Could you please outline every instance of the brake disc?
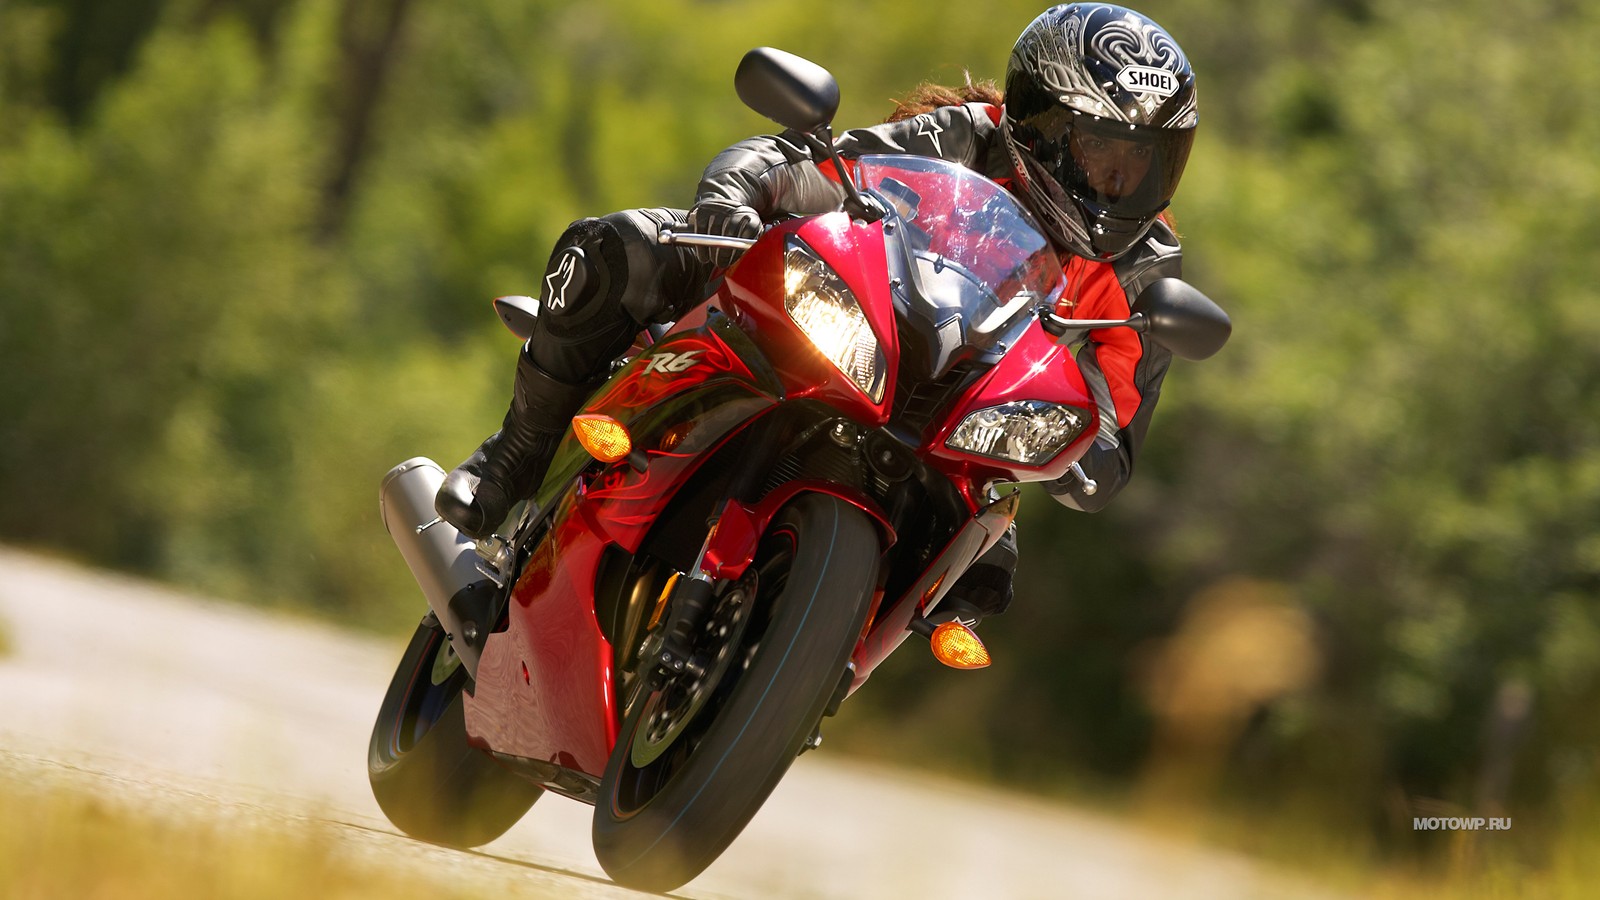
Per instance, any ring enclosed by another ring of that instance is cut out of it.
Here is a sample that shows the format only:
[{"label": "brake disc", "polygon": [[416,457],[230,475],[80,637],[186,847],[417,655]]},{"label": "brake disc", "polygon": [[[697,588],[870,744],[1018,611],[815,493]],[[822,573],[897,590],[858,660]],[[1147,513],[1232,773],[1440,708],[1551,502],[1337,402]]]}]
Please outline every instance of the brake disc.
[{"label": "brake disc", "polygon": [[667,677],[655,691],[641,701],[647,704],[629,751],[634,767],[643,767],[655,761],[674,744],[704,707],[740,655],[742,636],[748,623],[757,592],[756,574],[753,568],[716,599],[699,631],[695,644],[695,657],[709,660],[705,665],[688,667],[682,672]]}]

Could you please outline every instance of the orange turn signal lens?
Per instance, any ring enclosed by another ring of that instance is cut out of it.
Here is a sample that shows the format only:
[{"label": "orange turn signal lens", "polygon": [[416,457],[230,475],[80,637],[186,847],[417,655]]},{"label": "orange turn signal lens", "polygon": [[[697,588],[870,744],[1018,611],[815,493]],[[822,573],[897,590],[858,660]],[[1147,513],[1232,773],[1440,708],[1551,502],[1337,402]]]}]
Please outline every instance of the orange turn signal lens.
[{"label": "orange turn signal lens", "polygon": [[930,638],[932,651],[938,661],[947,666],[959,669],[975,669],[989,666],[991,661],[985,646],[973,630],[957,621],[952,620],[935,627]]},{"label": "orange turn signal lens", "polygon": [[611,417],[598,414],[583,414],[575,417],[573,421],[574,432],[579,442],[590,455],[603,462],[612,463],[627,457],[632,451],[631,439],[625,426]]}]

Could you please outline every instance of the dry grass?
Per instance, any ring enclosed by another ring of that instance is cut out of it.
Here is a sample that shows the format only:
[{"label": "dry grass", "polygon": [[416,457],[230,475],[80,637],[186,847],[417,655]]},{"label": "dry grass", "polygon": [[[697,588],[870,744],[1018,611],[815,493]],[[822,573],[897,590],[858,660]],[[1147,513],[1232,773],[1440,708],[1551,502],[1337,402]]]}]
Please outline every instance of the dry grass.
[{"label": "dry grass", "polygon": [[405,861],[406,851],[373,852],[372,836],[336,824],[265,814],[257,810],[220,810],[200,799],[183,812],[171,801],[146,810],[129,798],[101,799],[114,784],[43,784],[11,771],[0,780],[5,809],[0,819],[0,896],[14,900],[170,900],[188,898],[224,900],[277,900],[300,897],[400,900],[445,900],[475,896],[463,887],[454,889],[418,875],[419,866]]}]

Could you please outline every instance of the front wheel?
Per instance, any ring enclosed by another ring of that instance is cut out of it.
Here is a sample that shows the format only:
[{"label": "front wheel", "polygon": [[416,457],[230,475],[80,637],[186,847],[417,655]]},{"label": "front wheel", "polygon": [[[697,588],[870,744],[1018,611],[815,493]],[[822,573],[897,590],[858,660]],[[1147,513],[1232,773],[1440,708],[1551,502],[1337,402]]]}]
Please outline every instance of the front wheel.
[{"label": "front wheel", "polygon": [[633,700],[602,781],[593,824],[594,851],[604,870],[618,883],[643,890],[670,891],[698,875],[730,845],[773,790],[814,729],[838,686],[867,616],[881,550],[877,532],[865,514],[835,497],[808,494],[786,508],[763,539],[750,573],[714,599],[696,649],[714,662],[697,676],[684,673]]},{"label": "front wheel", "polygon": [[389,820],[404,833],[423,840],[459,848],[477,847],[498,837],[519,820],[543,792],[467,743],[462,695],[469,675],[432,616],[418,626],[386,693],[369,744],[368,776],[375,798]]}]

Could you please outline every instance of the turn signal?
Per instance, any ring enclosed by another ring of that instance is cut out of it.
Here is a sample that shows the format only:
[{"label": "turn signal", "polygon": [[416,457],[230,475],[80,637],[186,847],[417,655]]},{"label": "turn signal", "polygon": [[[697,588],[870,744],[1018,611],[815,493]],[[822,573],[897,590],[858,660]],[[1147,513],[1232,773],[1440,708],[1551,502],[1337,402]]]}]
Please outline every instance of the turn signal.
[{"label": "turn signal", "polygon": [[952,620],[937,626],[930,637],[932,652],[939,662],[950,667],[960,669],[975,669],[990,666],[991,660],[984,645],[973,630],[957,621]]},{"label": "turn signal", "polygon": [[611,417],[599,414],[583,414],[575,417],[573,421],[574,432],[579,442],[590,455],[601,462],[612,463],[627,457],[632,450],[631,439],[625,426]]}]

